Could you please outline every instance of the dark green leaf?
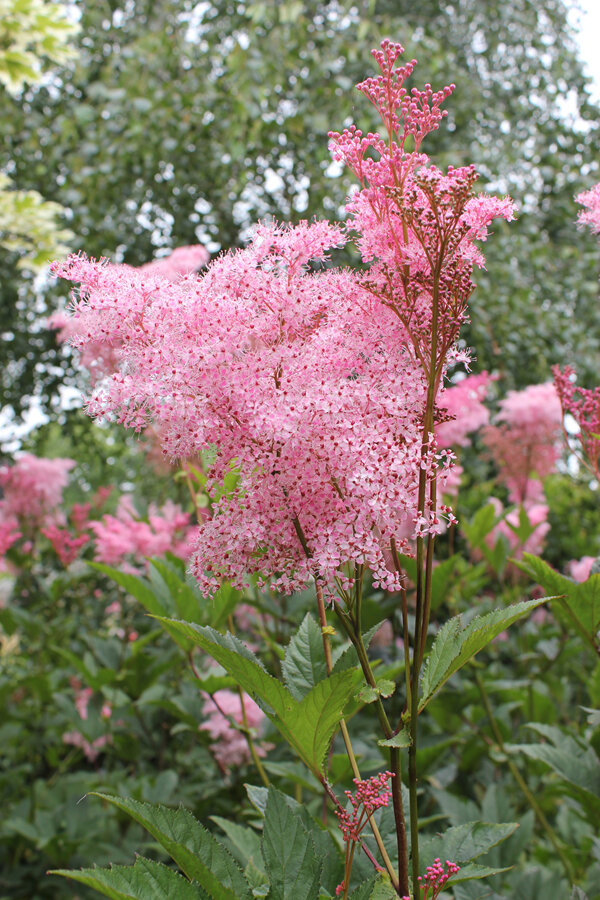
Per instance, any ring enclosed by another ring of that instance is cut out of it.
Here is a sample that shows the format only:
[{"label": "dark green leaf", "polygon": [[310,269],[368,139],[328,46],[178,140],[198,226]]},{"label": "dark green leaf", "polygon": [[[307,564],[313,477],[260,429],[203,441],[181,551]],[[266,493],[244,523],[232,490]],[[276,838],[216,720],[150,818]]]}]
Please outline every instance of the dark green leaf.
[{"label": "dark green leaf", "polygon": [[189,878],[195,880],[216,900],[251,900],[251,893],[241,871],[225,847],[216,840],[194,817],[190,812],[182,808],[174,810],[164,806],[156,806],[131,799],[123,799],[99,793],[93,794],[126,812],[153,835]]},{"label": "dark green leaf", "polygon": [[50,874],[60,875],[89,886],[113,900],[189,900],[205,900],[209,896],[198,885],[194,885],[172,870],[161,864],[139,856],[133,867],[115,866],[109,869],[53,870]]},{"label": "dark green leaf", "polygon": [[285,682],[291,694],[296,700],[300,700],[319,682],[326,678],[327,674],[321,629],[308,612],[296,634],[292,637],[286,650],[285,657],[282,664],[282,669]]},{"label": "dark green leaf", "polygon": [[483,616],[477,617],[463,628],[461,616],[453,617],[442,626],[427,657],[423,672],[421,687],[422,695],[419,706],[420,712],[448,679],[510,625],[547,600],[547,597],[518,603],[503,609],[495,610]]},{"label": "dark green leaf", "polygon": [[301,820],[290,808],[284,795],[272,787],[268,790],[268,799],[266,804],[262,852],[271,886],[269,897],[273,900],[312,900],[318,893],[321,877],[321,861],[316,852],[313,839],[303,826]]}]

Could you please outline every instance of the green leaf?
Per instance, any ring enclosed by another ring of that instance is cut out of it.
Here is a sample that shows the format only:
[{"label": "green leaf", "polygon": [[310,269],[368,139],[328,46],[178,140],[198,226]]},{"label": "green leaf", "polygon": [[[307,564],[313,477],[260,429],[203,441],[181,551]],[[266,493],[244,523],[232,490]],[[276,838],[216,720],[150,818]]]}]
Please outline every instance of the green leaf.
[{"label": "green leaf", "polygon": [[268,796],[268,792],[267,788],[260,786],[256,786],[245,784],[244,786],[246,790],[249,800],[262,817],[264,817]]},{"label": "green leaf", "polygon": [[368,900],[397,900],[397,894],[391,884],[390,880],[386,874],[381,874],[376,880]]},{"label": "green leaf", "polygon": [[400,748],[406,748],[410,747],[412,742],[409,731],[406,727],[404,727],[389,739],[385,740],[385,739],[378,741],[378,745],[383,747]]},{"label": "green leaf", "polygon": [[163,847],[187,876],[195,880],[216,900],[251,900],[251,893],[240,869],[226,848],[209,832],[201,825],[189,811],[181,808],[175,810],[161,805],[155,806],[132,799],[124,799],[100,793],[92,794],[127,813],[147,830]]},{"label": "green leaf", "polygon": [[518,603],[473,619],[467,626],[463,627],[461,617],[457,616],[447,621],[441,628],[427,657],[423,672],[421,688],[422,695],[419,706],[419,711],[423,710],[430,700],[449,678],[511,624],[528,613],[549,598],[542,598]]},{"label": "green leaf", "polygon": [[502,824],[475,822],[469,822],[450,828],[442,834],[431,837],[424,837],[420,843],[420,858],[422,870],[433,864],[435,859],[450,860],[460,865],[474,860],[508,838],[519,827],[517,823],[506,823]]},{"label": "green leaf", "polygon": [[314,686],[298,703],[284,685],[268,674],[257,658],[243,644],[230,634],[222,635],[212,629],[174,620],[160,619],[167,630],[190,639],[217,660],[236,680],[240,686],[260,704],[269,718],[314,774],[319,775],[331,740],[343,714],[344,708],[353,694],[362,673],[354,669],[335,674]]},{"label": "green leaf", "polygon": [[382,696],[386,698],[390,697],[394,692],[396,686],[394,681],[384,678],[376,680],[375,686],[365,685],[358,691],[356,698],[358,701],[366,704],[374,702],[378,697]]},{"label": "green leaf", "polygon": [[323,646],[323,639],[320,628],[308,612],[297,632],[289,642],[282,665],[282,669],[285,682],[291,694],[299,701],[319,682],[327,677],[327,672]]},{"label": "green leaf", "polygon": [[470,545],[474,548],[479,547],[495,525],[497,517],[496,510],[492,504],[488,504],[477,511],[471,522],[461,522],[461,528]]},{"label": "green leaf", "polygon": [[106,575],[122,587],[139,601],[146,610],[153,615],[159,616],[169,614],[170,610],[163,605],[152,589],[148,581],[142,577],[127,573],[120,570],[101,563],[89,562],[88,565],[96,570],[101,572]]},{"label": "green leaf", "polygon": [[215,822],[223,831],[227,836],[237,851],[239,856],[245,865],[251,861],[260,869],[262,861],[260,847],[261,842],[259,834],[253,829],[249,827],[240,825],[236,823],[218,816],[211,816],[211,820]]},{"label": "green leaf", "polygon": [[431,585],[431,610],[435,611],[448,596],[449,584],[458,564],[459,556],[456,554],[441,562],[432,570]]},{"label": "green leaf", "polygon": [[284,795],[270,786],[266,808],[262,848],[262,852],[271,886],[269,900],[311,900],[318,895],[322,864],[316,852],[313,840],[302,824],[300,818],[292,811]]},{"label": "green leaf", "polygon": [[450,886],[464,882],[469,881],[482,879],[508,871],[511,867],[495,868],[472,863],[461,867],[460,871],[446,882]]},{"label": "green leaf", "polygon": [[577,583],[559,573],[538,557],[524,552],[522,561],[515,561],[515,564],[553,595],[562,595],[554,598],[554,606],[563,612],[563,617],[567,617],[576,628],[595,646],[597,633],[600,629],[600,574],[591,575],[584,583]]},{"label": "green leaf", "polygon": [[349,896],[349,900],[371,900],[372,893],[379,876],[375,875],[367,881],[355,888]]},{"label": "green leaf", "polygon": [[133,866],[114,866],[109,869],[98,868],[75,870],[52,870],[50,874],[63,876],[91,887],[112,900],[178,900],[205,900],[208,896],[200,886],[191,884],[179,874],[164,865],[139,856]]},{"label": "green leaf", "polygon": [[590,745],[582,739],[565,733],[559,728],[539,723],[531,723],[526,726],[546,738],[547,743],[531,744],[514,744],[506,745],[507,750],[522,752],[530,758],[546,763],[562,778],[582,791],[597,799],[600,795],[600,760]]},{"label": "green leaf", "polygon": [[160,559],[152,558],[150,562],[151,567],[157,572],[169,591],[173,606],[172,611],[183,619],[204,624],[206,617],[203,613],[202,607],[203,599],[199,590],[194,588],[179,576],[174,568]]}]

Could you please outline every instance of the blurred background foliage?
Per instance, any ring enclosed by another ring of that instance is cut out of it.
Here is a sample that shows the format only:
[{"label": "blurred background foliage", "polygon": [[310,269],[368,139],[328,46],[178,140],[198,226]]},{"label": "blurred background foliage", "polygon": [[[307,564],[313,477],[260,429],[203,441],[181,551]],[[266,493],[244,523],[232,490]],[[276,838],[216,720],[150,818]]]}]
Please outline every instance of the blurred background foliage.
[{"label": "blurred background foliage", "polygon": [[[388,36],[405,44],[407,56],[420,59],[414,84],[458,85],[448,105],[449,115],[426,149],[439,166],[474,162],[482,173],[481,188],[510,193],[520,206],[519,221],[498,228],[487,250],[488,269],[480,274],[466,342],[473,346],[478,366],[503,375],[502,391],[548,378],[550,365],[576,359],[582,382],[595,382],[600,335],[597,326],[598,270],[596,240],[576,230],[574,195],[598,180],[599,109],[591,103],[563,0],[509,0],[501,4],[494,0],[351,0],[266,2],[165,0],[81,0],[69,10],[80,28],[72,39],[75,56],[54,66],[35,84],[0,93],[0,168],[20,191],[34,191],[64,208],[64,225],[72,231],[71,248],[139,266],[162,249],[203,241],[213,253],[242,244],[252,222],[268,215],[290,220],[320,216],[340,218],[352,180],[330,164],[326,132],[355,122],[366,131],[375,127],[374,112],[352,86],[372,71],[369,49]],[[2,405],[18,417],[33,401],[44,410],[60,410],[59,386],[77,381],[72,362],[45,327],[45,315],[65,303],[61,289],[23,270],[23,252],[4,243],[1,248]]]}]

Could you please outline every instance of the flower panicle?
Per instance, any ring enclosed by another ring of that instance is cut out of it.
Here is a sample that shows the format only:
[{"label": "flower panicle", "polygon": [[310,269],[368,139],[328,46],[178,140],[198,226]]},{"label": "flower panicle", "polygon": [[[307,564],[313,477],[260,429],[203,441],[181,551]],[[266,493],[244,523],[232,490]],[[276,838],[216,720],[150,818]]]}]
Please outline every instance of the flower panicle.
[{"label": "flower panicle", "polygon": [[[453,862],[448,860],[445,861],[445,866],[441,864],[440,858],[435,858],[433,865],[427,867],[425,875],[418,878],[419,884],[423,892],[422,896],[422,900],[434,900],[438,897],[447,881],[460,870],[460,866]],[[401,900],[411,900],[410,896],[404,896]]]}]

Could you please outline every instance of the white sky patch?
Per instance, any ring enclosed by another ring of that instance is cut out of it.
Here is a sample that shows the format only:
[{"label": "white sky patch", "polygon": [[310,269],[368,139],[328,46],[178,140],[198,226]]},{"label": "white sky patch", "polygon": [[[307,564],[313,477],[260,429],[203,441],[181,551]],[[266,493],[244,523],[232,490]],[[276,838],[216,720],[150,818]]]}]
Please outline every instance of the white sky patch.
[{"label": "white sky patch", "polygon": [[570,16],[570,20],[577,32],[577,38],[585,73],[593,79],[593,85],[592,96],[595,101],[600,102],[600,0],[578,0],[577,4],[580,8],[580,13],[573,7]]}]

